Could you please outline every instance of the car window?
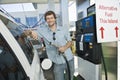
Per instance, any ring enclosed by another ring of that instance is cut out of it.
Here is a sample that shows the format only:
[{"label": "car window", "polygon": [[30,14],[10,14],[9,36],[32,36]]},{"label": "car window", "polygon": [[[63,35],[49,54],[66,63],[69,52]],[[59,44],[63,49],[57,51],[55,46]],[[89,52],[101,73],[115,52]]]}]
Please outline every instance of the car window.
[{"label": "car window", "polygon": [[22,36],[23,34],[23,29],[22,31],[21,26],[10,27],[8,24],[7,26],[9,30],[12,34],[18,43],[25,54],[30,64],[32,64],[32,62],[34,55],[33,51],[33,47],[31,43],[27,37],[26,36]]},{"label": "car window", "polygon": [[12,50],[6,41],[0,33],[0,80],[26,80],[27,77],[26,74],[23,69],[20,63]]}]

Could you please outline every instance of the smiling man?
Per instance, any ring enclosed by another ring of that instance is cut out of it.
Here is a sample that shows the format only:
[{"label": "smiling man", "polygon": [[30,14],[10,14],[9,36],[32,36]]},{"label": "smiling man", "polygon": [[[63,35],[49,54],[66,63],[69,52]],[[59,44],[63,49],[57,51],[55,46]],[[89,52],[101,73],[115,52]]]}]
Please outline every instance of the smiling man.
[{"label": "smiling man", "polygon": [[[73,80],[74,66],[74,58],[70,48],[72,44],[72,42],[69,31],[67,30],[66,26],[58,26],[56,22],[56,14],[52,11],[47,11],[44,16],[45,20],[47,24],[48,25],[41,26],[43,27],[38,28],[37,33],[38,33],[37,35],[32,32],[32,36],[34,39],[39,37],[43,37],[46,47],[47,55],[50,60],[54,63],[54,72],[55,80],[65,80],[64,72],[65,70],[67,75],[68,73],[68,72],[70,73],[70,77],[69,75],[70,80]],[[62,54],[64,54],[65,55],[67,60],[69,64],[70,71],[68,71],[67,70],[67,65],[65,60]],[[48,44],[49,42],[54,44],[58,46],[57,47],[52,45]],[[66,78],[68,79],[68,75]]]}]

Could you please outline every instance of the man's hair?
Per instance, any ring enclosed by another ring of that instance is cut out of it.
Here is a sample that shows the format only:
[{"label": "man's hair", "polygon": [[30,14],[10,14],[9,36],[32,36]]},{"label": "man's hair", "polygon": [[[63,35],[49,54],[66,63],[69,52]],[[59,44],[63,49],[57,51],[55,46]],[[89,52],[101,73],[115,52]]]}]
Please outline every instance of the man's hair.
[{"label": "man's hair", "polygon": [[52,11],[47,11],[44,16],[44,17],[46,21],[46,16],[51,15],[53,15],[56,20],[56,14]]}]

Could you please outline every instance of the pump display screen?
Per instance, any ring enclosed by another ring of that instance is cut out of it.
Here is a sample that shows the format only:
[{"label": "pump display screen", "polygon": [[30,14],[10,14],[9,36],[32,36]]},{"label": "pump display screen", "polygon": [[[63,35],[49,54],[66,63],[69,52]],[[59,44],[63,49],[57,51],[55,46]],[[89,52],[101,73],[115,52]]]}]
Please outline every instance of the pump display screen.
[{"label": "pump display screen", "polygon": [[94,23],[95,25],[94,21],[95,22],[93,18],[93,16],[89,16],[89,17],[83,19],[82,22],[82,26],[83,28],[94,27]]},{"label": "pump display screen", "polygon": [[92,42],[93,40],[92,41],[93,37],[93,33],[87,33],[89,34],[85,34],[84,37],[84,42]]}]

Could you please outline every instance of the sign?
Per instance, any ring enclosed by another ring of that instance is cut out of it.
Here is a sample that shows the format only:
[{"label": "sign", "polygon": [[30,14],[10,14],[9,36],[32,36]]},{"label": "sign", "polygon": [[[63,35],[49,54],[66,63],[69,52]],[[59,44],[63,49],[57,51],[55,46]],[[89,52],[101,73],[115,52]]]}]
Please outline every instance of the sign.
[{"label": "sign", "polygon": [[120,17],[119,13],[120,15],[119,7],[120,9],[119,4],[119,0],[96,0],[96,25],[97,35],[97,39],[98,43],[105,42],[118,41],[119,37],[120,25]]}]

